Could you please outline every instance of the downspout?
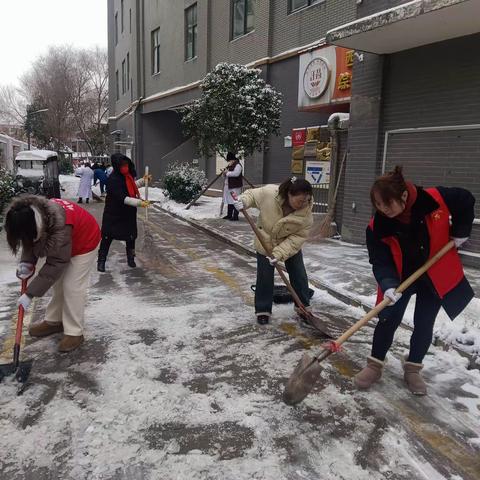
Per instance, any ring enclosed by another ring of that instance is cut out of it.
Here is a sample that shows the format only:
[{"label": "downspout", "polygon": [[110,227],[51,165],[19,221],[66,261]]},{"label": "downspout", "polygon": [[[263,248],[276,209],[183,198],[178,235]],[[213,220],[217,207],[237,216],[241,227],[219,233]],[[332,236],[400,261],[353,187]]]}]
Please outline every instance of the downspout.
[{"label": "downspout", "polygon": [[138,118],[137,111],[140,106],[144,96],[140,96],[136,102],[136,105],[133,111],[133,119],[132,126],[134,143],[133,148],[133,161],[138,170],[139,164],[139,157],[138,153],[140,149],[139,150],[140,140],[139,135],[137,135],[138,130],[137,127],[137,116]]}]

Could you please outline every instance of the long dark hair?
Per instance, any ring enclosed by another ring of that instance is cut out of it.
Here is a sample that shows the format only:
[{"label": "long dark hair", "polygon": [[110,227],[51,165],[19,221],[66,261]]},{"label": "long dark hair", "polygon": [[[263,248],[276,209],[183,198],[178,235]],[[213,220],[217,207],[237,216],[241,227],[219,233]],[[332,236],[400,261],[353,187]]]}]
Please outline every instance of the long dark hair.
[{"label": "long dark hair", "polygon": [[7,212],[4,226],[6,231],[8,245],[14,254],[16,254],[21,246],[28,249],[32,249],[34,241],[37,236],[37,231],[34,213],[30,207],[26,205],[12,206]]},{"label": "long dark hair", "polygon": [[288,194],[295,196],[300,194],[304,194],[308,195],[313,196],[313,192],[311,184],[307,180],[303,179],[298,179],[294,176],[283,181],[279,187],[279,194],[284,200],[288,200]]},{"label": "long dark hair", "polygon": [[371,202],[374,208],[377,208],[375,196],[377,194],[381,199],[384,204],[389,205],[394,201],[401,203],[403,202],[402,195],[407,189],[407,185],[402,172],[402,167],[397,165],[393,170],[377,178],[371,188],[370,195]]}]

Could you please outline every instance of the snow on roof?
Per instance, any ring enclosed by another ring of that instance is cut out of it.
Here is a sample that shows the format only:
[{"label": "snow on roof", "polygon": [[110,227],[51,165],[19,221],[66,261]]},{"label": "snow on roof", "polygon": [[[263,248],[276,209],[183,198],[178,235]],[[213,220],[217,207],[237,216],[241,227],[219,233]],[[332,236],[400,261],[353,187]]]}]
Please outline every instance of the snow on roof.
[{"label": "snow on roof", "polygon": [[26,150],[21,152],[16,156],[15,160],[37,160],[44,161],[53,156],[57,156],[57,152],[53,151],[45,150]]}]

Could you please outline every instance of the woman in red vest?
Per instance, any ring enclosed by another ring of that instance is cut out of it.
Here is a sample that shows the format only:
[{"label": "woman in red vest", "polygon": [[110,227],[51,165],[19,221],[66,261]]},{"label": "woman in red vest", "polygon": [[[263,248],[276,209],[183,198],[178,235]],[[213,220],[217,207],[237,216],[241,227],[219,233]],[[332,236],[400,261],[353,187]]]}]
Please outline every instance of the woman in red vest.
[{"label": "woman in red vest", "polygon": [[440,187],[424,189],[404,180],[402,168],[397,166],[395,170],[380,177],[373,184],[370,195],[376,212],[365,232],[370,261],[379,289],[378,303],[386,295],[392,303],[381,312],[374,334],[371,356],[367,357],[367,366],[355,376],[354,382],[359,389],[367,389],[381,378],[385,358],[394,338],[394,334],[401,322],[410,297],[415,294],[414,328],[410,342],[410,352],[404,363],[404,379],[412,394],[423,395],[427,393],[425,382],[421,376],[422,362],[432,341],[434,323],[441,306],[452,320],[466,307],[475,294],[465,276],[457,249],[452,249],[425,274],[402,294],[394,292],[400,283],[420,267],[452,238],[457,248],[467,241],[472,229],[475,199],[471,193],[465,189]]},{"label": "woman in red vest", "polygon": [[15,255],[21,247],[21,259],[17,269],[17,278],[27,279],[33,276],[38,258],[45,258],[45,262],[19,299],[18,304],[28,311],[33,297],[42,297],[52,286],[52,297],[47,307],[44,321],[30,325],[29,332],[31,336],[42,337],[57,333],[63,333],[63,337],[59,345],[59,352],[69,352],[80,346],[84,340],[84,313],[91,269],[94,264],[101,235],[97,221],[91,214],[76,204],[60,199],[48,199],[38,196],[26,195],[14,199],[5,215],[5,227],[8,244]]}]

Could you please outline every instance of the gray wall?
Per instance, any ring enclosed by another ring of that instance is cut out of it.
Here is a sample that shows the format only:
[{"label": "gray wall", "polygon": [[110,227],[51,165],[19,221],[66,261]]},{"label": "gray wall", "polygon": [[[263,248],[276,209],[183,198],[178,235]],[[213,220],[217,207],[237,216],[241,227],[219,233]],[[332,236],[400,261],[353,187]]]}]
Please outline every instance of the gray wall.
[{"label": "gray wall", "polygon": [[[472,61],[480,38],[478,34],[401,52],[385,57],[385,72],[382,79],[382,57],[366,55],[363,63],[356,62],[354,66],[353,98],[349,146],[350,153],[347,171],[347,191],[345,197],[343,234],[346,240],[364,242],[364,230],[371,214],[368,192],[374,177],[381,173],[384,135],[386,130],[404,128],[445,125],[480,124],[480,64]],[[387,169],[397,164],[405,164],[405,174],[422,185],[464,186],[472,191],[478,198],[480,194],[480,130],[438,133],[434,132],[394,136],[389,143]],[[468,249],[480,251],[480,233],[477,225]],[[357,212],[353,213],[350,207],[352,201],[357,202]],[[480,210],[477,204],[477,215],[480,216]]]}]

